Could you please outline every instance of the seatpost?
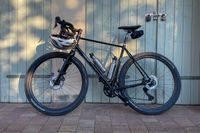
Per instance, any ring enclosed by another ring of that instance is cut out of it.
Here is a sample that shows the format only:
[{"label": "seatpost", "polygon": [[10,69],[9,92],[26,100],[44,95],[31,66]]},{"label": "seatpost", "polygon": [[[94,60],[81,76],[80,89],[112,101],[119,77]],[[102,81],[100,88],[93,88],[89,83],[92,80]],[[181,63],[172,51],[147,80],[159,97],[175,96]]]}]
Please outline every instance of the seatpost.
[{"label": "seatpost", "polygon": [[127,32],[124,39],[124,44],[122,45],[126,45],[127,39],[128,41],[128,36],[129,32]]}]

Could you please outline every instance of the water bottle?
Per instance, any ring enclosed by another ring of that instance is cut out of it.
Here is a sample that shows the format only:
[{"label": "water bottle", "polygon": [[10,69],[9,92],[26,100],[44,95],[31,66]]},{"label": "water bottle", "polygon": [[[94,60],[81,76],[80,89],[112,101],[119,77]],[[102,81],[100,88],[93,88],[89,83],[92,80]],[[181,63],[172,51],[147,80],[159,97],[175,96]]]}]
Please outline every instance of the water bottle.
[{"label": "water bottle", "polygon": [[113,73],[114,72],[117,61],[117,57],[115,55],[112,59],[112,63],[111,63],[109,71],[107,75],[107,77],[109,80],[112,79]]},{"label": "water bottle", "polygon": [[106,69],[97,57],[95,57],[93,53],[91,53],[89,54],[92,59],[95,66],[98,67],[101,72],[104,73],[106,72]]}]

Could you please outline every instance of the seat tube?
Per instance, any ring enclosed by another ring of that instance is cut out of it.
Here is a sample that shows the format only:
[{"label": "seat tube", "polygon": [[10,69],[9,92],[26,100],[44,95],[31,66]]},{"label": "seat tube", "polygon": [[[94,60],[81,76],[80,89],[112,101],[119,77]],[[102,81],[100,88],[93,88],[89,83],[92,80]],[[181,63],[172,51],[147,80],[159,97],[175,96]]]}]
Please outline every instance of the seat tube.
[{"label": "seat tube", "polygon": [[123,45],[126,45],[127,39],[128,41],[128,36],[129,32],[127,32],[125,36],[124,40],[123,44],[124,43]]}]

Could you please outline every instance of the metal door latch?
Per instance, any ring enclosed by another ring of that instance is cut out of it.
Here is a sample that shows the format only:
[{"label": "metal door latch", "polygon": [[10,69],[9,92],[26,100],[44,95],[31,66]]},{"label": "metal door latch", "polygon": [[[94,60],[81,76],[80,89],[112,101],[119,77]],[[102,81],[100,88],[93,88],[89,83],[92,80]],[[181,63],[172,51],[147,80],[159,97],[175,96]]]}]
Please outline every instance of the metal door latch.
[{"label": "metal door latch", "polygon": [[167,14],[162,13],[158,13],[154,12],[153,13],[149,13],[145,14],[145,20],[146,22],[150,22],[153,17],[154,22],[155,20],[156,22],[159,18],[159,16],[161,21],[166,21],[166,18]]}]

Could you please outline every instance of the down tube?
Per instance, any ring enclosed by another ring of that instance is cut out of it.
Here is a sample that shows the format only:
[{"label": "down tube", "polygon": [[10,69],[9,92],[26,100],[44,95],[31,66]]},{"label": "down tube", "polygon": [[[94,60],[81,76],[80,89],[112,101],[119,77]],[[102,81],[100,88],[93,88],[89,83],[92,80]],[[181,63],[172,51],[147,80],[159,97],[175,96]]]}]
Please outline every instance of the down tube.
[{"label": "down tube", "polygon": [[79,46],[76,46],[76,48],[78,52],[81,56],[82,57],[83,57],[90,66],[90,68],[91,66],[93,70],[103,79],[104,83],[105,83],[110,86],[108,82],[107,82],[105,78],[100,71],[96,68],[95,67],[88,57],[86,55],[80,48]]}]

